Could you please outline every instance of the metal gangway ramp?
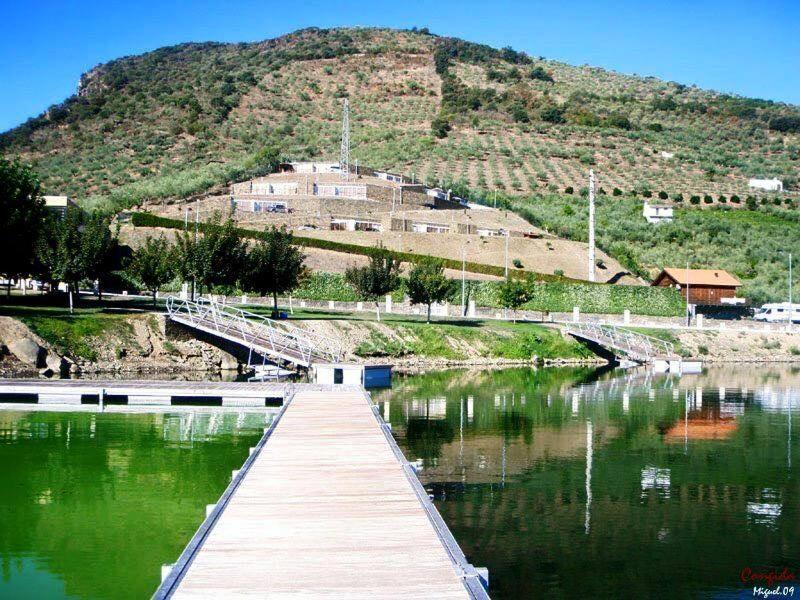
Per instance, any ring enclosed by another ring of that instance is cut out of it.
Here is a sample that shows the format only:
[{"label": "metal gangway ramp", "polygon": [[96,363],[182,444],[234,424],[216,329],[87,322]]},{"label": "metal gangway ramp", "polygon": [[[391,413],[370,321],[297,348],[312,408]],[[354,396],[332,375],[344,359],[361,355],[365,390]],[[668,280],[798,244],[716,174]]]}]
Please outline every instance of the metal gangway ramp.
[{"label": "metal gangway ramp", "polygon": [[167,312],[170,320],[242,346],[251,352],[273,361],[286,361],[298,366],[308,368],[315,362],[339,362],[342,357],[341,347],[331,339],[300,328],[206,298],[200,298],[195,301],[169,296],[166,301]]},{"label": "metal gangway ramp", "polygon": [[190,600],[210,598],[377,598],[457,600],[489,600],[477,569],[469,563],[394,440],[376,407],[360,386],[315,387],[300,386],[238,472],[154,594],[154,600]]},{"label": "metal gangway ramp", "polygon": [[626,358],[639,363],[651,363],[656,360],[679,360],[672,343],[640,333],[614,326],[595,323],[570,323],[565,328],[566,333],[578,339],[596,344],[611,352],[616,356]]}]

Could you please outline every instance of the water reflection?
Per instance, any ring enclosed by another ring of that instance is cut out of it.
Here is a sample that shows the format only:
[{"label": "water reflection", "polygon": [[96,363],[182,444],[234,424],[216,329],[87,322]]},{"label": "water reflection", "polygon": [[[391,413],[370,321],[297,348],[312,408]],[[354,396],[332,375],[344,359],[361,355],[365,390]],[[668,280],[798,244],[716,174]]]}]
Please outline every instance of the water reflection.
[{"label": "water reflection", "polygon": [[46,597],[51,598],[149,598],[159,582],[161,564],[173,563],[204,517],[206,504],[215,502],[230,480],[231,470],[238,469],[272,417],[263,413],[142,414],[23,412],[0,411],[0,598]]},{"label": "water reflection", "polygon": [[598,373],[584,369],[445,372],[399,379],[394,389],[374,395],[407,456],[419,466],[421,479],[472,562],[490,569],[493,598],[519,598],[550,593],[559,597],[692,597],[742,593],[739,572],[745,567],[795,567],[800,559],[798,484],[793,462],[800,376],[797,370],[776,368],[711,368],[701,375],[679,377],[654,376],[645,371]]}]

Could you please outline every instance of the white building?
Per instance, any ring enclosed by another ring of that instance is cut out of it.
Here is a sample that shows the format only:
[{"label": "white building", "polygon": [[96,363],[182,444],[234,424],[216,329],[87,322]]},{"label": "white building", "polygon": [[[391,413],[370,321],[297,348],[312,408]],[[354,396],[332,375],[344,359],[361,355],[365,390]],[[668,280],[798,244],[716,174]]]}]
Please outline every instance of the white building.
[{"label": "white building", "polygon": [[330,230],[345,231],[381,232],[383,228],[380,222],[356,218],[338,217],[331,217]]},{"label": "white building", "polygon": [[315,183],[313,189],[313,195],[323,197],[340,197],[360,199],[367,199],[367,187],[365,184],[331,183]]},{"label": "white building", "polygon": [[749,188],[774,192],[783,192],[783,185],[782,181],[776,178],[768,179],[763,179],[751,178],[749,181]]},{"label": "white building", "polygon": [[448,225],[444,225],[432,223],[412,223],[412,231],[416,233],[450,233],[450,228]]},{"label": "white building", "polygon": [[65,215],[68,208],[77,206],[74,201],[73,201],[66,196],[56,196],[46,195],[41,198],[43,198],[47,209],[57,214],[60,218],[64,218]]},{"label": "white building", "polygon": [[375,171],[374,174],[377,178],[392,182],[403,183],[403,176],[381,171]]},{"label": "white building", "polygon": [[674,217],[674,212],[672,207],[668,206],[651,205],[645,201],[643,209],[643,215],[649,223],[671,222]]},{"label": "white building", "polygon": [[285,171],[305,174],[318,173],[340,173],[340,167],[339,163],[331,162],[292,162],[281,165],[283,171]]},{"label": "white building", "polygon": [[256,181],[251,183],[250,192],[255,195],[296,195],[298,192],[298,186],[297,182],[282,182]]}]

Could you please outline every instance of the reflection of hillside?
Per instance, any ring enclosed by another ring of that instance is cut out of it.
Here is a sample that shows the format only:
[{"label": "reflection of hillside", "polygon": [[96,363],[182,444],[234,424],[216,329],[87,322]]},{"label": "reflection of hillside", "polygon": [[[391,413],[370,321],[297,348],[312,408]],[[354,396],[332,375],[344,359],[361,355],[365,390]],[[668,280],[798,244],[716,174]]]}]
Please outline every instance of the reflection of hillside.
[{"label": "reflection of hillside", "polygon": [[[421,459],[425,482],[440,482],[467,481],[471,483],[496,483],[525,473],[539,464],[554,459],[584,459],[587,446],[587,423],[583,421],[573,421],[557,429],[542,427],[534,428],[532,438],[526,439],[520,436],[507,439],[496,433],[481,433],[467,432],[462,441],[458,430],[449,429],[446,439],[434,439],[435,433],[427,428],[437,422],[431,421],[419,423],[422,419],[411,419],[405,432],[410,461]],[[617,430],[612,424],[593,428],[595,450],[617,436]],[[435,428],[438,433],[443,429],[440,422]]]}]

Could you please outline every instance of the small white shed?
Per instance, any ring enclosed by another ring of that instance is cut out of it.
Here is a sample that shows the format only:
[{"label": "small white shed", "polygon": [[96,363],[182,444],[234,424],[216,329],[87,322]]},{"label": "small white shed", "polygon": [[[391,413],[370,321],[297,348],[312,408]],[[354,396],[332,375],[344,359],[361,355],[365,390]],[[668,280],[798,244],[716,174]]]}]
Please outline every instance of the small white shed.
[{"label": "small white shed", "polygon": [[391,387],[391,377],[392,365],[375,365],[332,363],[314,363],[311,368],[312,382],[329,385],[362,385],[366,388],[385,387]]}]

